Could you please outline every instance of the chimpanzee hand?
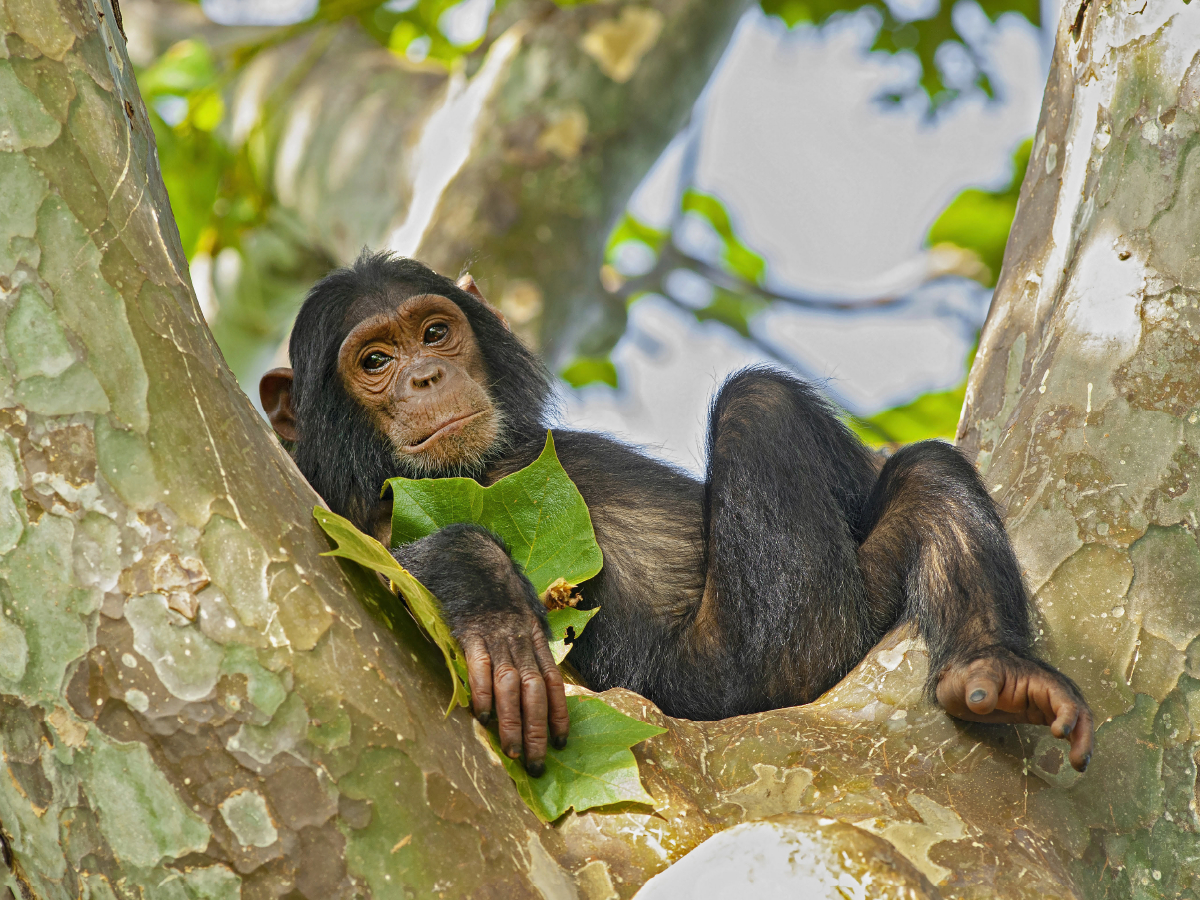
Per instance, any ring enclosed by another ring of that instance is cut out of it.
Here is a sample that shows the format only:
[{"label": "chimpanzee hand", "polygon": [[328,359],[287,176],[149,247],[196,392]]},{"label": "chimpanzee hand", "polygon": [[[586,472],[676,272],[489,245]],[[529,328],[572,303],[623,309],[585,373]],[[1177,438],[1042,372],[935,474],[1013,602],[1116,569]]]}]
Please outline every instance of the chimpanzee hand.
[{"label": "chimpanzee hand", "polygon": [[545,610],[530,582],[512,561],[501,539],[477,525],[451,525],[419,541],[394,549],[393,555],[438,598],[451,631],[464,649],[474,714],[486,726],[494,707],[502,749],[512,759],[524,755],[525,768],[532,776],[542,775],[548,738],[561,750],[567,740],[569,724],[563,680],[549,650]]},{"label": "chimpanzee hand", "polygon": [[1018,656],[1007,650],[997,649],[966,663],[952,663],[943,670],[936,691],[938,701],[948,713],[962,719],[979,722],[1049,724],[1053,735],[1070,742],[1069,760],[1076,771],[1085,771],[1093,751],[1093,717],[1080,691],[1070,679],[1045,664]]}]

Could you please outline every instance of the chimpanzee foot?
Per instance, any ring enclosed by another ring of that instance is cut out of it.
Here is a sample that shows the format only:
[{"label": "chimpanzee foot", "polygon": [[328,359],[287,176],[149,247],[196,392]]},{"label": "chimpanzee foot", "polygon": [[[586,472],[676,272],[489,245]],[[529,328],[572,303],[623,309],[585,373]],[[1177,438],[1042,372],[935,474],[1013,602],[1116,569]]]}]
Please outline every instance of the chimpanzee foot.
[{"label": "chimpanzee foot", "polygon": [[936,691],[938,702],[949,714],[965,720],[992,723],[1027,723],[1050,726],[1052,735],[1070,742],[1069,759],[1073,767],[1082,773],[1086,768],[1093,752],[1093,719],[1088,705],[1073,682],[1047,665],[1020,657],[1006,650],[998,650],[966,663],[951,663],[941,672]]}]

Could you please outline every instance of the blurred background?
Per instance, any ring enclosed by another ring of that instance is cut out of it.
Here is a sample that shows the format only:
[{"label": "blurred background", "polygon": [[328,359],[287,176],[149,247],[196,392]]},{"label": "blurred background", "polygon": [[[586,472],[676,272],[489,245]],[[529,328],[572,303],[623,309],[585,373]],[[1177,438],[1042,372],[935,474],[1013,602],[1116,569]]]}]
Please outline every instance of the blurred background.
[{"label": "blurred background", "polygon": [[749,363],[778,363],[816,381],[866,440],[879,445],[954,435],[971,357],[991,299],[1037,119],[1059,9],[1036,0],[640,0],[630,3],[565,0],[123,0],[124,31],[157,136],[160,162],[201,307],[228,361],[252,400],[264,370],[287,363],[284,344],[295,312],[312,282],[368,245],[414,255],[453,277],[466,268],[561,378],[564,424],[611,432],[693,471],[700,469],[708,399],[726,375]]}]

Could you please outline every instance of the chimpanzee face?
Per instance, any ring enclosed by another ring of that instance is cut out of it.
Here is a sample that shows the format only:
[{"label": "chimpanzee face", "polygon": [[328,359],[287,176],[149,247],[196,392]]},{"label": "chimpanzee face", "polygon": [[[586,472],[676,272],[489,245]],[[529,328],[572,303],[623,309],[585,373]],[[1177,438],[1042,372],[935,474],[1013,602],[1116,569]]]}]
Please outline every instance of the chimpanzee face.
[{"label": "chimpanzee face", "polygon": [[396,457],[408,461],[413,470],[432,474],[449,470],[472,468],[496,442],[502,428],[501,413],[488,394],[485,362],[467,317],[456,303],[441,295],[425,293],[406,298],[357,322],[339,347],[337,369],[347,394],[366,411],[380,433],[392,443]]}]

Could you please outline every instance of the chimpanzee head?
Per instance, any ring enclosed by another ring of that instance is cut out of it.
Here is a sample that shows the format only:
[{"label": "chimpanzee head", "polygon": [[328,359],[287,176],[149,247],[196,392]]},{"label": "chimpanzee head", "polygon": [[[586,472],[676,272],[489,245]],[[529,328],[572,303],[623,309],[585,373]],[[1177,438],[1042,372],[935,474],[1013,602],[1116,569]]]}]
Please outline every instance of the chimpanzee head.
[{"label": "chimpanzee head", "polygon": [[329,506],[365,529],[370,529],[384,480],[399,475],[411,477],[476,476],[512,445],[542,431],[550,389],[545,367],[512,334],[503,315],[485,300],[468,274],[456,283],[414,260],[365,251],[353,265],[333,271],[310,290],[293,326],[288,352],[294,369],[273,369],[260,382],[261,403],[278,435],[289,443],[298,467]]}]

